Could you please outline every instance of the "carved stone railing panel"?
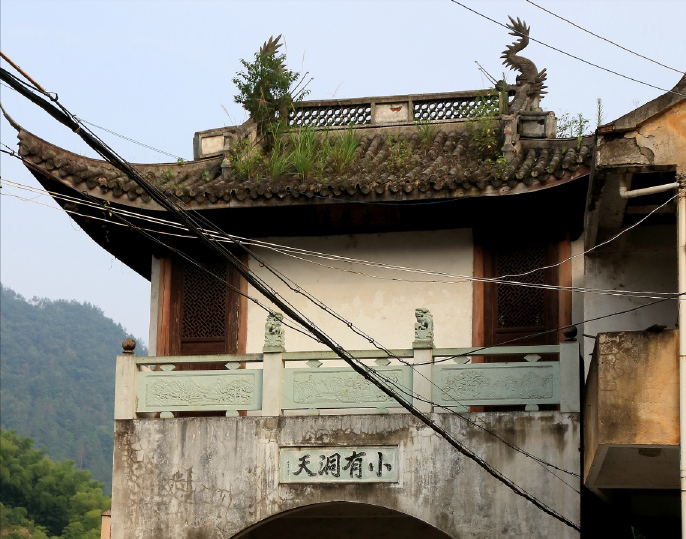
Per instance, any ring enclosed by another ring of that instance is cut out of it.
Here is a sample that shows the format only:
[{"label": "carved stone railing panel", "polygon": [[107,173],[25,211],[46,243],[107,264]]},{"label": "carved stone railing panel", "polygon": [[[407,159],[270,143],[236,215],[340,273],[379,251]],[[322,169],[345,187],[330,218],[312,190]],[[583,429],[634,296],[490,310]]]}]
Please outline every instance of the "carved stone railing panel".
[{"label": "carved stone railing panel", "polygon": [[499,109],[499,95],[489,95],[481,97],[475,95],[468,97],[462,97],[416,100],[413,103],[413,113],[415,121],[432,121],[466,119],[479,117],[488,114],[497,114]]},{"label": "carved stone railing panel", "polygon": [[301,105],[290,111],[288,119],[288,125],[293,126],[304,126],[327,127],[358,125],[364,125],[372,123],[372,113],[371,103],[359,103],[361,104],[341,105],[323,105],[315,106]]},{"label": "carved stone railing panel", "polygon": [[[388,396],[371,383],[348,367],[332,367],[328,368],[303,368],[285,369],[283,377],[282,409],[356,408],[374,408],[379,409],[401,407],[396,401]],[[374,367],[387,381],[391,386],[397,385],[403,387],[411,394],[412,388],[412,367],[388,366],[390,367]]]},{"label": "carved stone railing panel", "polygon": [[449,407],[464,407],[474,405],[526,405],[532,408],[540,404],[558,404],[560,400],[560,362],[541,362],[537,363],[488,363],[457,365],[434,365],[433,377],[435,384],[433,391],[433,400],[439,405]]},{"label": "carved stone railing panel", "polygon": [[262,370],[248,369],[222,371],[218,370],[206,371],[166,371],[138,372],[136,378],[137,412],[210,411],[260,410],[262,402]]},{"label": "carved stone railing panel", "polygon": [[[272,352],[207,356],[136,357],[131,354],[118,356],[115,407],[115,419],[132,419],[160,412],[162,417],[173,417],[173,412],[222,411],[235,416],[239,410],[261,410],[264,416],[280,416],[284,410],[298,410],[302,413],[316,415],[323,409],[367,409],[368,413],[388,413],[390,408],[400,408],[399,404],[350,368],[341,364],[338,355],[330,351],[282,352],[280,346]],[[408,401],[412,394],[422,397],[411,402],[425,413],[441,412],[441,406],[467,411],[470,406],[524,405],[526,410],[533,411],[541,404],[558,404],[563,412],[579,412],[579,347],[576,341],[557,345],[436,348],[393,349],[390,356],[383,350],[349,350],[354,359],[365,362],[386,379],[386,384],[402,394],[395,386],[406,388]],[[504,356],[521,356],[522,362],[502,363],[471,363],[471,356]],[[208,363],[210,356],[213,363],[223,363],[227,370],[179,370],[182,366]],[[559,355],[559,361],[540,360]]]}]

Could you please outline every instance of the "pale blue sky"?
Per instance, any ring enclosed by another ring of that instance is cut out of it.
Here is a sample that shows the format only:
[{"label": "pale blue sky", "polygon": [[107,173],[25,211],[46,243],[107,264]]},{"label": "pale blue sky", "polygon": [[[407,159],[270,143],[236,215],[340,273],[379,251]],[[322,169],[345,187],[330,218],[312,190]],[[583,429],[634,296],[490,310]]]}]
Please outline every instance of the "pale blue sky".
[{"label": "pale blue sky", "polygon": [[[281,32],[286,37],[289,67],[312,75],[310,99],[468,90],[489,86],[473,62],[478,61],[494,76],[502,76],[501,51],[514,39],[506,30],[446,0],[421,1],[248,1],[2,0],[0,7],[0,48],[48,90],[58,92],[61,103],[81,118],[187,159],[192,158],[192,138],[196,131],[242,122],[246,115],[233,101],[235,89],[230,80],[240,67],[239,58],[250,58],[264,40]],[[30,203],[2,195],[1,202],[1,281],[27,297],[38,296],[89,301],[146,342],[150,285],[97,246],[65,215],[34,202],[54,203],[42,196]],[[674,67],[685,69],[682,39],[686,1],[562,1],[540,0],[539,4],[576,23],[640,53]],[[602,98],[608,121],[663,93],[596,69],[532,42],[524,54],[540,68],[547,68],[549,92],[541,104],[545,110],[579,112],[594,119],[596,97]],[[479,1],[463,0],[466,5],[504,23],[510,14],[529,23],[532,37],[603,66],[663,88],[673,88],[681,75],[619,50],[543,12],[524,0]],[[5,87],[0,87],[3,106],[28,130],[71,151],[93,155],[79,138]],[[130,162],[164,162],[170,159],[95,129],[97,133]],[[28,171],[13,158],[0,155],[2,179],[38,186]],[[2,142],[16,149],[15,131],[2,119],[0,135]],[[3,195],[24,195],[23,191],[3,186]]]}]

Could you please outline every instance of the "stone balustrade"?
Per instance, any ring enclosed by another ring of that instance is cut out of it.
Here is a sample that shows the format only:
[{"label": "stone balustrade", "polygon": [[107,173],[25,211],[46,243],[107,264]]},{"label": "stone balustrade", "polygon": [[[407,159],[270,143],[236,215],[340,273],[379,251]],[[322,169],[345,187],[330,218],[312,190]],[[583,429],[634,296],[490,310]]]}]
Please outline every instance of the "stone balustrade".
[{"label": "stone balustrade", "polygon": [[[271,314],[266,325],[265,345],[263,353],[211,356],[212,363],[224,365],[224,369],[208,370],[178,369],[182,365],[208,362],[208,356],[180,356],[136,357],[131,346],[118,358],[115,403],[115,419],[130,419],[138,417],[174,418],[174,412],[222,411],[228,416],[236,416],[241,411],[251,415],[274,416],[299,414],[384,413],[403,411],[402,405],[355,371],[331,351],[286,352],[280,318]],[[349,352],[358,364],[393,390],[402,399],[424,413],[459,411],[468,411],[473,406],[491,407],[496,406],[523,405],[526,411],[537,411],[540,405],[558,405],[562,412],[579,412],[579,350],[577,341],[567,341],[559,345],[525,346],[503,346],[484,348],[435,348],[433,344],[433,320],[427,309],[417,309],[413,348],[390,350],[355,350]],[[488,362],[488,358],[507,355],[508,362]],[[471,360],[478,355],[478,362]]]}]

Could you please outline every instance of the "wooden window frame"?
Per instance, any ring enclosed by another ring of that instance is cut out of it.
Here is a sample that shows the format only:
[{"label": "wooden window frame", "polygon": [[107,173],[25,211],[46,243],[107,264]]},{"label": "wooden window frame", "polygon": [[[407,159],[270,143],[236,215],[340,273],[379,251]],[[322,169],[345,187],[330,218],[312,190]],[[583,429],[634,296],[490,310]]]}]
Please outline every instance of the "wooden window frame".
[{"label": "wooden window frame", "polygon": [[[226,295],[225,322],[226,332],[224,337],[182,338],[184,269],[184,261],[177,258],[162,258],[160,262],[160,276],[157,339],[157,356],[194,355],[214,355],[218,354],[245,353],[247,337],[247,301],[243,294],[247,294],[247,283],[236,270],[227,265],[227,280],[229,284]],[[206,364],[198,364],[198,367],[206,368]],[[245,264],[248,260],[242,260]]]}]

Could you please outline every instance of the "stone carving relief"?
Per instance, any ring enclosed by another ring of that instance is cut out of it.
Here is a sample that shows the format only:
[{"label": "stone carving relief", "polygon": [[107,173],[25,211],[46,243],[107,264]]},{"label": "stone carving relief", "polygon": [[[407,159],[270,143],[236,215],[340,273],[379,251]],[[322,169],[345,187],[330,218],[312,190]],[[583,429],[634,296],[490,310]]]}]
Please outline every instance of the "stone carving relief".
[{"label": "stone carving relief", "polygon": [[265,326],[265,338],[264,347],[265,351],[283,351],[285,346],[285,336],[282,324],[283,320],[283,314],[279,313],[270,313],[267,318]]},{"label": "stone carving relief", "polygon": [[146,383],[145,405],[151,407],[166,407],[172,409],[179,406],[228,405],[247,405],[252,404],[255,398],[255,383],[253,377],[234,377],[230,378],[204,377],[209,381],[205,382],[200,378],[181,377],[177,378],[161,378],[157,380],[151,379]]},{"label": "stone carving relief", "polygon": [[504,367],[488,369],[471,369],[465,368],[442,371],[440,386],[444,401],[484,401],[496,404],[502,401],[536,401],[553,399],[555,391],[555,378],[553,372],[548,369],[539,369],[527,368],[509,369]]},{"label": "stone carving relief", "polygon": [[[293,373],[293,403],[307,405],[320,405],[335,403],[343,407],[351,405],[357,405],[381,403],[394,403],[394,400],[355,372],[343,372],[337,370],[333,372],[324,371],[313,373]],[[403,385],[402,373],[398,371],[384,371],[384,375],[392,384]]]},{"label": "stone carving relief", "polygon": [[432,342],[434,337],[434,327],[433,316],[427,308],[417,308],[415,311],[416,322],[414,327],[415,331],[415,341],[424,342]]}]

